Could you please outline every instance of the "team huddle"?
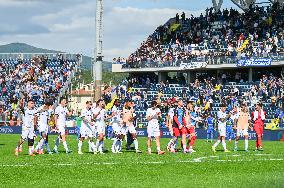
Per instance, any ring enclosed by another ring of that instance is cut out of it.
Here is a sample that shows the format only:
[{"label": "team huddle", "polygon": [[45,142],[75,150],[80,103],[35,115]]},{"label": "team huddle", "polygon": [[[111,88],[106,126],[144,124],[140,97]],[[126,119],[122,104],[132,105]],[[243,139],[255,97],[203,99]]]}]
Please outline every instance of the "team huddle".
[{"label": "team huddle", "polygon": [[[58,153],[58,147],[61,141],[67,154],[68,153],[72,152],[68,147],[66,140],[66,117],[72,115],[73,111],[69,111],[66,106],[66,99],[62,98],[59,105],[53,111],[53,104],[47,101],[42,107],[35,109],[35,104],[33,100],[28,101],[26,109],[22,108],[23,117],[22,134],[15,151],[15,155],[18,156],[19,152],[22,152],[22,146],[25,141],[28,141],[29,155],[34,156],[36,153],[43,154],[44,145],[49,154]],[[112,114],[108,116],[105,107],[105,102],[102,100],[97,100],[95,108],[90,101],[86,102],[86,107],[81,111],[82,123],[80,130],[80,137],[78,143],[78,154],[83,154],[82,149],[83,141],[87,139],[89,146],[89,150],[95,154],[99,153],[104,155],[104,145],[106,121],[107,119],[111,119],[111,123],[116,134],[112,147],[112,153],[121,153],[122,143],[127,132],[130,132],[135,146],[136,153],[142,153],[138,148],[138,143],[136,131],[134,125],[134,116],[133,103],[130,102],[126,103],[122,111],[116,107],[120,105],[117,99],[112,109]],[[55,131],[58,135],[52,152],[48,143],[48,134]],[[35,147],[36,129],[40,134],[40,139],[38,142],[36,147]],[[50,121],[54,121],[54,125],[50,131]]]},{"label": "team huddle", "polygon": [[[245,140],[245,151],[248,151],[248,130],[253,128],[257,135],[256,144],[256,150],[262,150],[262,140],[265,115],[261,103],[257,104],[254,112],[250,115],[247,107],[244,103],[238,108],[234,106],[233,110],[228,112],[226,106],[222,105],[215,119],[210,112],[203,118],[199,117],[193,101],[187,101],[185,106],[183,100],[179,100],[173,99],[170,104],[166,119],[166,124],[172,136],[167,145],[168,152],[174,153],[178,151],[178,139],[181,138],[181,147],[183,153],[191,153],[195,152],[194,145],[197,135],[195,129],[198,123],[204,122],[207,129],[207,140],[213,141],[214,130],[218,129],[218,140],[212,147],[213,152],[216,152],[216,147],[221,143],[225,152],[230,152],[226,147],[226,136],[230,141],[235,128],[236,129],[235,150],[238,150],[238,141],[242,135]],[[100,99],[93,105],[91,101],[87,101],[85,106],[82,110],[80,115],[82,122],[79,132],[78,145],[78,154],[83,154],[82,147],[84,141],[88,139],[89,152],[103,154],[105,150],[104,142],[106,129],[106,121],[109,121],[114,131],[114,136],[111,148],[112,153],[122,153],[122,146],[126,136],[130,136],[133,140],[134,146],[136,153],[140,153],[136,129],[134,121],[135,117],[134,103],[130,101],[121,106],[120,101],[116,98],[110,113],[107,113],[106,106],[104,100]],[[66,153],[72,152],[68,147],[66,140],[66,118],[72,115],[74,111],[68,111],[66,99],[62,98],[59,105],[54,109],[52,102],[47,100],[44,105],[36,109],[34,101],[28,101],[26,108],[22,107],[22,134],[15,150],[15,155],[19,155],[22,150],[22,146],[25,141],[28,141],[29,155],[33,156],[36,154],[44,154],[44,147],[49,154],[58,153],[58,147],[61,141]],[[151,144],[154,138],[156,144],[158,156],[166,153],[161,150],[160,137],[160,121],[162,121],[162,114],[159,108],[157,101],[152,101],[151,105],[146,112],[146,118],[148,122],[147,130],[148,138],[147,140],[148,154],[152,153]],[[48,141],[48,133],[54,132],[58,134],[53,150],[50,149]],[[35,145],[36,134],[38,130],[40,137]]]}]

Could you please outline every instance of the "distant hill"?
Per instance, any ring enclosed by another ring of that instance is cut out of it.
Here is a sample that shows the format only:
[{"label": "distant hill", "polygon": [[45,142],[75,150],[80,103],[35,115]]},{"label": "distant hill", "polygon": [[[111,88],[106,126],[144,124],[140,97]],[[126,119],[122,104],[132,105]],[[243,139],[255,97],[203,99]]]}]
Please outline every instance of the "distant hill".
[{"label": "distant hill", "polygon": [[[12,43],[4,45],[1,46],[0,44],[0,53],[65,53],[63,52],[54,50],[50,50],[41,48],[39,48],[23,43]],[[82,68],[84,69],[91,70],[92,68],[92,58],[88,56],[83,56],[83,61]],[[103,71],[111,71],[111,62],[108,62],[104,61],[103,64]]]}]

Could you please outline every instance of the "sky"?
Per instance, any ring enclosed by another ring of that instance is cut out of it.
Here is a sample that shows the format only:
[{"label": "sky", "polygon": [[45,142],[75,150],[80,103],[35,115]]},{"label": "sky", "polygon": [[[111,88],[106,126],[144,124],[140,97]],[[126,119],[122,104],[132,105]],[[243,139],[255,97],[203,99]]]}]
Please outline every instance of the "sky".
[{"label": "sky", "polygon": [[[62,51],[70,53],[80,53],[93,57],[95,45],[95,22],[96,0],[0,0],[0,45],[16,42],[26,43],[37,47]],[[212,6],[212,0],[104,0],[103,29],[103,50],[104,60],[110,61],[115,57],[126,57],[137,49],[142,41],[146,39],[159,25],[163,25],[169,18],[174,17],[176,13],[181,13],[184,11],[188,16],[191,14],[198,15],[208,7]],[[236,7],[230,0],[224,0],[223,8]]]}]

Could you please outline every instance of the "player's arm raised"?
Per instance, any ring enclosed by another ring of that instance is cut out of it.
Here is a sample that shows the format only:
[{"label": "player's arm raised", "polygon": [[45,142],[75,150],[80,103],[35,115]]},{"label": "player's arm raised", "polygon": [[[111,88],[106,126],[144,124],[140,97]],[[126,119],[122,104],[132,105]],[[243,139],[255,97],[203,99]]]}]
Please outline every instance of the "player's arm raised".
[{"label": "player's arm raised", "polygon": [[102,110],[101,108],[98,112],[99,113],[94,113],[93,116],[95,120],[99,115]]}]

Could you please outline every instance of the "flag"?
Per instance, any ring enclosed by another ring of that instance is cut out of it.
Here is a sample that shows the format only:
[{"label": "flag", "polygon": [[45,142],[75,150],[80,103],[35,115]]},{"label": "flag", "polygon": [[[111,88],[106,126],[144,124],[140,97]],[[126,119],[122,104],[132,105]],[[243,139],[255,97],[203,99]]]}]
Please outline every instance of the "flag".
[{"label": "flag", "polygon": [[120,99],[116,96],[112,99],[113,100],[106,105],[106,110],[110,110],[113,106],[114,105],[114,101],[117,99]]}]

